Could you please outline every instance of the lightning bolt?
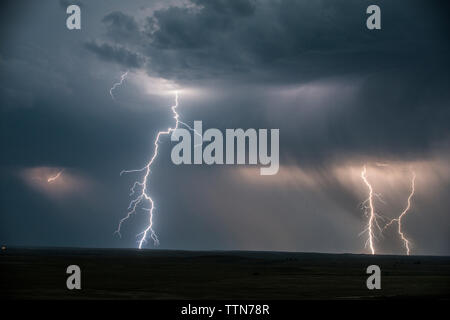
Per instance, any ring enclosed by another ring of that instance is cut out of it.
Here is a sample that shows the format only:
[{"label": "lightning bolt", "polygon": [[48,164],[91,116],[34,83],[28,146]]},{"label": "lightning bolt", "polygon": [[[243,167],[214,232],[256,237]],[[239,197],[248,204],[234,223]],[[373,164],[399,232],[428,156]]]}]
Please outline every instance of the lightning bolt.
[{"label": "lightning bolt", "polygon": [[117,87],[122,85],[127,76],[129,71],[126,71],[126,72],[122,74],[119,82],[113,84],[113,85],[109,91],[110,95],[111,96],[114,101],[115,99],[113,92]]},{"label": "lightning bolt", "polygon": [[[121,236],[121,227],[124,222],[133,215],[140,206],[149,213],[149,221],[147,227],[140,233],[136,236],[140,236],[139,245],[140,250],[146,241],[148,234],[153,241],[155,246],[159,245],[159,240],[153,228],[153,219],[155,204],[149,193],[147,186],[151,171],[151,167],[158,155],[160,137],[164,135],[168,135],[178,129],[180,124],[184,125],[190,130],[201,136],[198,132],[188,125],[180,120],[179,119],[179,115],[177,111],[178,103],[178,92],[175,92],[175,104],[171,108],[175,122],[175,126],[167,129],[166,131],[159,131],[154,141],[154,149],[153,154],[150,159],[144,167],[140,169],[130,170],[123,170],[120,175],[128,173],[143,172],[143,176],[141,180],[135,181],[130,190],[130,196],[136,195],[136,188],[140,188],[136,197],[132,199],[128,207],[127,215],[119,221],[118,227],[115,232]],[[145,208],[146,204],[149,208]]]},{"label": "lightning bolt", "polygon": [[406,237],[402,229],[402,218],[407,215],[407,214],[411,207],[411,201],[414,195],[415,191],[415,183],[416,175],[414,171],[412,171],[411,184],[411,190],[407,200],[407,204],[405,208],[398,217],[398,218],[393,219],[388,223],[385,225],[384,229],[385,229],[391,225],[396,222],[398,226],[398,227],[397,231],[401,238],[404,244],[406,251],[407,255],[410,255],[410,243],[408,239]]},{"label": "lightning bolt", "polygon": [[47,181],[49,183],[51,183],[58,179],[64,170],[59,171],[56,175],[55,175],[48,178]]},{"label": "lightning bolt", "polygon": [[365,246],[369,246],[371,253],[375,254],[374,240],[376,239],[374,229],[377,228],[381,231],[381,229],[378,223],[378,218],[382,218],[375,212],[374,199],[375,196],[380,198],[380,195],[375,193],[372,186],[367,178],[366,173],[367,175],[366,165],[361,172],[361,177],[368,189],[368,198],[363,202],[364,212],[367,217],[368,217],[368,221],[366,227],[359,235],[367,233],[368,237]]}]

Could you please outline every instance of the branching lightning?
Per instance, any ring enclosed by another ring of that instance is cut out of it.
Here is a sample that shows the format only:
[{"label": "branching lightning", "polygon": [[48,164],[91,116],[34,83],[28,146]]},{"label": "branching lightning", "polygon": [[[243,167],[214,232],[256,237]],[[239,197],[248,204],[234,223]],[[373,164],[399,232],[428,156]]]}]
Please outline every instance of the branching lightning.
[{"label": "branching lightning", "polygon": [[411,201],[414,195],[415,191],[415,181],[416,175],[414,171],[412,172],[411,183],[411,190],[407,200],[407,204],[405,208],[398,217],[399,218],[392,219],[389,223],[385,225],[384,229],[385,229],[391,225],[396,222],[398,227],[397,231],[401,238],[404,244],[406,251],[407,255],[410,255],[410,242],[406,237],[402,229],[402,218],[407,215],[407,214],[411,207]]},{"label": "branching lightning", "polygon": [[366,244],[370,249],[372,254],[375,254],[374,239],[375,241],[375,230],[374,232],[375,227],[381,231],[381,229],[378,223],[378,219],[381,218],[375,211],[374,200],[374,196],[380,197],[380,195],[376,194],[373,190],[372,186],[367,178],[366,173],[367,173],[366,166],[364,166],[361,172],[361,177],[367,187],[369,192],[368,197],[363,203],[364,208],[365,210],[365,214],[368,218],[368,222],[365,229],[360,233],[362,234],[367,233],[368,237]]},{"label": "branching lightning", "polygon": [[48,178],[47,181],[48,183],[52,183],[59,178],[64,170],[59,171],[56,175],[55,175]]},{"label": "branching lightning", "polygon": [[[365,245],[369,247],[372,254],[376,252],[374,244],[375,236],[375,231],[379,231],[380,235],[390,226],[397,222],[397,231],[404,244],[406,250],[406,254],[410,255],[410,240],[406,237],[402,227],[402,219],[407,215],[411,208],[411,201],[415,193],[415,185],[416,173],[412,170],[411,183],[411,189],[408,197],[406,206],[397,218],[391,219],[382,229],[377,221],[384,218],[376,213],[374,199],[376,197],[383,202],[380,195],[374,192],[373,188],[367,177],[366,165],[361,172],[361,177],[368,190],[368,198],[363,203],[365,214],[368,218],[367,226],[366,227],[361,234],[367,233],[368,237]],[[381,165],[377,162],[376,166],[390,166],[387,164]]]},{"label": "branching lightning", "polygon": [[126,216],[120,220],[116,232],[120,237],[121,226],[129,217],[135,213],[137,209],[141,206],[143,210],[147,211],[149,215],[149,221],[147,227],[140,233],[136,236],[140,236],[139,245],[139,249],[141,249],[149,234],[156,247],[160,243],[153,227],[153,216],[155,207],[155,203],[150,195],[147,187],[152,165],[158,155],[160,137],[164,135],[168,135],[178,129],[179,125],[181,124],[185,126],[190,130],[201,136],[200,134],[187,124],[179,120],[179,114],[177,113],[178,101],[178,91],[175,94],[175,104],[171,108],[175,122],[175,126],[167,129],[166,131],[160,131],[158,132],[154,141],[154,149],[153,154],[147,164],[142,169],[128,170],[123,170],[120,175],[128,173],[143,172],[144,174],[141,180],[135,181],[130,190],[130,197],[136,194],[136,188],[140,188],[136,197],[132,199],[128,207],[128,212]]},{"label": "branching lightning", "polygon": [[129,71],[126,71],[126,72],[122,74],[119,82],[115,83],[114,83],[109,92],[113,100],[115,100],[115,98],[113,94],[113,92],[117,87],[122,85],[127,76]]}]

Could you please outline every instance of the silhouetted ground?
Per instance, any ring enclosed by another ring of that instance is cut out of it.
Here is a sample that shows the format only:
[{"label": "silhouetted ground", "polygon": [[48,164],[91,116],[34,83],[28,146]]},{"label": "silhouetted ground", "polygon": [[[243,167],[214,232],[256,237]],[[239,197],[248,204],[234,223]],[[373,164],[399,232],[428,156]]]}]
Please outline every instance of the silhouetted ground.
[{"label": "silhouetted ground", "polygon": [[[69,249],[65,248],[33,249],[10,248],[0,254],[0,298],[29,299],[242,299],[357,299],[388,298],[450,298],[450,257],[414,256],[372,256],[368,255],[232,251],[211,251],[205,252],[117,249]],[[69,291],[66,287],[66,267],[73,264],[79,265],[82,271],[82,290]],[[373,264],[379,265],[382,271],[382,290],[367,290],[366,285],[366,267]]]}]

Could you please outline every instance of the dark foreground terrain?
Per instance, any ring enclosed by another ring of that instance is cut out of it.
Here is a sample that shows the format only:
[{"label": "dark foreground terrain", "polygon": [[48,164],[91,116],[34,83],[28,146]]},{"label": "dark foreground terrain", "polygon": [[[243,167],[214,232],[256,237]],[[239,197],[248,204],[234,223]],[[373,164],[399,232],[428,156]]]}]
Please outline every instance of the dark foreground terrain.
[{"label": "dark foreground terrain", "polygon": [[[426,298],[450,299],[450,257],[412,256],[370,256],[366,255],[268,252],[220,251],[198,252],[178,251],[109,249],[25,249],[11,248],[0,253],[0,298],[29,299],[224,299],[325,299]],[[82,289],[69,291],[66,287],[66,267],[74,264],[80,266],[82,274]],[[366,267],[373,264],[379,265],[382,272],[381,290],[368,290],[366,286]]]}]

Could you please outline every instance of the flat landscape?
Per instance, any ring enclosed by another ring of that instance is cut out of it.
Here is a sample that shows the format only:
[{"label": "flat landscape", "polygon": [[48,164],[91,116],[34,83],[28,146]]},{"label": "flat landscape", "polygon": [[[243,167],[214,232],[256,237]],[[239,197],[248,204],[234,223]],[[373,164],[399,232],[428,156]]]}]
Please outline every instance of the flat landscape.
[{"label": "flat landscape", "polygon": [[[185,251],[118,249],[30,248],[9,248],[0,253],[0,297],[14,299],[267,299],[404,299],[417,298],[450,299],[450,257],[336,254],[233,251]],[[366,286],[366,267],[373,264],[381,266],[381,290],[368,290]],[[81,269],[81,290],[67,290],[66,285],[66,268],[70,265],[78,265]]]}]

